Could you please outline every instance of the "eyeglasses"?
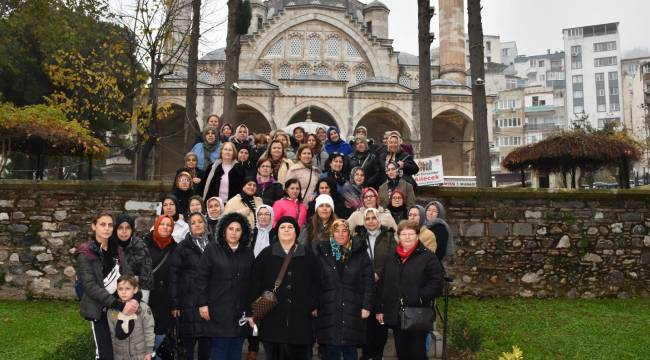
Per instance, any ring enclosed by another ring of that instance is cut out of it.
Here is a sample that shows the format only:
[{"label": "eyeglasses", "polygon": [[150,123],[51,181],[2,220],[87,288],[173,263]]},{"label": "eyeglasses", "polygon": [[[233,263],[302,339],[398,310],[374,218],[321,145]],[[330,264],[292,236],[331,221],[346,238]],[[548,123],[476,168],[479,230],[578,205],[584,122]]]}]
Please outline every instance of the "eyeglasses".
[{"label": "eyeglasses", "polygon": [[184,177],[177,180],[179,181],[177,182],[182,183],[190,183],[191,181],[191,179]]},{"label": "eyeglasses", "polygon": [[261,165],[260,168],[272,168],[272,166],[270,165]]},{"label": "eyeglasses", "polygon": [[367,194],[369,195],[365,195],[364,194],[363,199],[371,199],[377,197],[373,194]]}]

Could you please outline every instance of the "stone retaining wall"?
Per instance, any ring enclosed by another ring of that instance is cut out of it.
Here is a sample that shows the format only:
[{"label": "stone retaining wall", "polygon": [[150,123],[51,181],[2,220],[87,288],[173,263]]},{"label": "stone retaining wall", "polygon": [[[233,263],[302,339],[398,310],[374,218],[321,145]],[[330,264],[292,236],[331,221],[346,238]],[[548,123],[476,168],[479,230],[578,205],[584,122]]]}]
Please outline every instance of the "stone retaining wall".
[{"label": "stone retaining wall", "polygon": [[[459,296],[522,297],[611,297],[648,296],[650,261],[650,191],[553,191],[526,189],[462,189],[444,188],[418,191],[418,202],[425,204],[432,199],[440,199],[447,206],[447,217],[456,238],[456,256],[445,264],[455,278],[451,294]],[[150,228],[156,202],[171,188],[170,184],[158,182],[40,182],[0,181],[0,297],[72,297],[74,272],[72,255],[77,244],[89,235],[91,218],[98,210],[127,211],[136,216],[136,231],[142,234]]]}]

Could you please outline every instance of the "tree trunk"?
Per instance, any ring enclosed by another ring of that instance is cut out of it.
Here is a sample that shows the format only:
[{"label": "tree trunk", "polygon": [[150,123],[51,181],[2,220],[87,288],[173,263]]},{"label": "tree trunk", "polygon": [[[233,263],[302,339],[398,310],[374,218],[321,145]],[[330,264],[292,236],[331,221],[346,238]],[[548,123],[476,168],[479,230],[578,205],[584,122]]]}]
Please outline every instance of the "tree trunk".
[{"label": "tree trunk", "polygon": [[621,164],[618,169],[619,173],[619,187],[622,189],[629,189],[630,187],[630,179],[629,175],[630,171],[630,163],[629,159],[626,157],[621,160]]},{"label": "tree trunk", "polygon": [[157,129],[158,91],[159,74],[162,70],[162,65],[156,63],[155,51],[151,56],[150,67],[151,65],[151,82],[148,101],[151,107],[151,113],[149,122],[147,125],[146,134],[139,135],[139,141],[140,145],[136,157],[136,165],[135,169],[136,173],[135,180],[146,180],[146,175],[148,167],[148,158],[150,153],[157,141],[158,136]]},{"label": "tree trunk", "polygon": [[237,92],[231,89],[232,84],[238,82],[239,78],[239,58],[241,51],[240,35],[237,30],[237,22],[238,14],[241,4],[241,0],[228,0],[228,14],[227,33],[225,55],[226,53],[224,92],[224,109],[222,123],[228,122],[232,124],[237,124]]},{"label": "tree trunk", "polygon": [[[483,32],[481,14],[481,0],[468,0],[468,22],[469,42],[470,62],[472,82],[472,95],[473,109],[475,154],[476,164],[476,178],[478,187],[492,187],[491,175],[487,117],[487,109],[485,83],[485,71],[483,41]],[[477,84],[478,79],[482,80],[483,84]]]},{"label": "tree trunk", "polygon": [[420,157],[432,156],[434,154],[432,134],[433,130],[432,117],[431,94],[431,72],[430,49],[431,44],[430,23],[432,15],[430,12],[430,0],[418,0],[418,35],[419,57],[419,102],[420,124]]},{"label": "tree trunk", "polygon": [[198,46],[200,34],[201,4],[201,0],[192,0],[192,10],[193,10],[188,59],[188,74],[186,96],[186,107],[184,143],[186,149],[193,145],[194,139],[200,135],[200,127],[197,118],[196,104],[197,92],[197,78],[198,56]]}]

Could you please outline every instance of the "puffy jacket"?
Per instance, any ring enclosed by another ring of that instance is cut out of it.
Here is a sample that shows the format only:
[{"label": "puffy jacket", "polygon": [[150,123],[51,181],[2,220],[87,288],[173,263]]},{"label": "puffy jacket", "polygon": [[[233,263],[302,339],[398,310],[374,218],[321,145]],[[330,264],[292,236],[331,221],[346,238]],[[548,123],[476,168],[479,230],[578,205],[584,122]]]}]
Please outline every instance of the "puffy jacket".
[{"label": "puffy jacket", "polygon": [[395,251],[387,257],[383,273],[380,277],[378,284],[378,305],[377,313],[384,313],[384,323],[389,326],[397,326],[399,322],[400,299],[403,299],[405,306],[433,306],[434,299],[442,293],[443,270],[435,254],[418,242],[414,251],[404,264]]},{"label": "puffy jacket", "polygon": [[[191,234],[188,234],[183,242],[179,243],[170,260],[169,280],[170,298],[170,307],[174,310],[180,310],[180,327],[181,336],[190,338],[205,336],[205,328],[207,321],[202,319],[199,314],[199,295],[196,281],[198,273],[198,269],[202,254],[200,249],[193,240]],[[213,242],[212,237],[210,236],[208,241]]]},{"label": "puffy jacket", "polygon": [[275,202],[283,197],[283,185],[277,182],[271,184],[264,187],[258,182],[256,196],[260,197],[265,205],[273,206]]},{"label": "puffy jacket", "polygon": [[[165,249],[161,250],[153,240],[153,231],[145,236],[144,241],[149,251],[151,257],[153,269],[159,268],[153,274],[153,287],[150,292],[149,305],[154,315],[155,321],[155,334],[166,334],[171,324],[171,312],[169,290],[169,272],[172,256],[178,244],[173,240]],[[169,256],[165,257],[169,252]]]},{"label": "puffy jacket", "polygon": [[154,342],[155,336],[154,331],[154,318],[150,308],[146,303],[141,303],[136,312],[137,318],[134,322],[134,327],[128,338],[121,340],[117,339],[115,334],[119,311],[113,309],[109,310],[107,318],[110,334],[111,332],[113,351],[113,360],[120,360],[142,359],[148,354],[154,353]]},{"label": "puffy jacket", "polygon": [[372,264],[366,250],[366,246],[363,241],[353,242],[349,258],[345,263],[337,262],[332,253],[329,242],[323,242],[317,245],[318,260],[320,271],[320,288],[317,321],[317,336],[319,343],[342,346],[359,346],[365,344],[366,330],[366,321],[361,316],[361,309],[372,310],[373,292],[373,277]]},{"label": "puffy jacket", "polygon": [[[396,162],[401,161],[405,162],[402,168],[403,173],[402,177],[410,184],[412,185],[414,189],[417,189],[417,184],[413,178],[413,176],[419,172],[419,167],[415,162],[413,156],[405,151],[400,151],[393,157],[388,151],[385,147],[381,152],[379,158],[379,162],[381,167],[385,170],[387,161],[389,158]],[[385,172],[386,171],[382,171],[382,178],[380,183],[384,183],[387,178]]]},{"label": "puffy jacket", "polygon": [[125,260],[134,275],[138,276],[139,288],[142,290],[151,290],[153,284],[151,260],[148,249],[143,240],[137,237],[133,236],[124,250],[124,254]]},{"label": "puffy jacket", "polygon": [[[255,215],[252,209],[244,203],[240,194],[237,194],[229,200],[225,205],[223,212],[224,215],[230,213],[236,212],[241,214],[246,217],[250,228],[254,228],[256,223],[255,219]],[[256,196],[253,197],[256,209],[260,207],[263,203],[262,199]]]},{"label": "puffy jacket", "polygon": [[[83,318],[89,320],[97,320],[101,318],[105,308],[115,308],[119,310],[123,310],[123,305],[114,295],[109,293],[103,286],[103,278],[104,280],[102,256],[104,256],[97,241],[93,239],[79,245],[75,253],[76,261],[76,270],[77,276],[84,289],[84,292],[80,302],[80,313]],[[122,249],[118,246],[116,260],[119,262],[121,274],[130,273],[131,271],[124,257]]]},{"label": "puffy jacket", "polygon": [[382,176],[384,167],[380,165],[377,155],[369,150],[362,153],[355,151],[350,154],[348,158],[350,169],[357,167],[363,168],[365,176],[365,186],[369,186],[378,189],[381,184]]},{"label": "puffy jacket", "polygon": [[[225,174],[222,165],[220,164],[212,164],[205,170],[205,177],[202,181],[201,184],[208,187],[207,194],[203,197],[204,201],[214,196],[219,196],[221,177]],[[237,161],[228,173],[228,183],[229,187],[228,192],[228,199],[232,198],[240,192],[243,187],[243,183],[245,176],[245,172],[242,166]],[[207,181],[213,166],[217,166],[212,179],[208,185]],[[203,187],[199,194],[202,195],[206,192]]]},{"label": "puffy jacket", "polygon": [[303,198],[303,202],[305,205],[314,199],[314,194],[321,172],[317,167],[307,168],[302,162],[298,161],[290,167],[286,175],[286,180],[297,178],[301,186],[301,194]]},{"label": "puffy jacket", "polygon": [[250,228],[243,226],[242,236],[237,249],[233,252],[225,240],[225,233],[227,225],[234,219],[244,224],[248,221],[241,213],[230,213],[223,216],[218,225],[217,239],[209,244],[206,248],[199,264],[196,280],[199,307],[208,305],[210,319],[205,326],[205,337],[237,337],[246,336],[250,331],[249,325],[239,326],[238,322],[243,315],[250,316],[251,312],[250,307],[252,302],[250,281],[254,258],[253,250],[248,246],[250,239]]},{"label": "puffy jacket", "polygon": [[[371,253],[371,260],[373,264],[373,272],[379,276],[382,274],[386,260],[391,254],[395,252],[397,246],[397,242],[395,238],[395,231],[391,228],[386,227],[382,225],[380,228],[380,232],[375,241],[375,243]],[[356,230],[357,235],[354,237],[353,242],[364,242],[368,248],[369,246],[369,236],[367,230],[364,226],[359,226]]]},{"label": "puffy jacket", "polygon": [[340,141],[334,142],[327,140],[325,143],[325,149],[329,155],[330,155],[335,152],[341,153],[342,154],[346,156],[351,153],[353,149],[352,148],[347,142],[341,139],[338,140]]},{"label": "puffy jacket", "polygon": [[[392,229],[393,231],[397,231],[397,225],[389,210],[385,209],[380,206],[378,209],[378,218],[381,225]],[[350,227],[350,229],[356,230],[363,226],[365,222],[364,215],[365,207],[362,207],[351,214],[347,220]]]},{"label": "puffy jacket", "polygon": [[275,202],[273,206],[274,217],[274,221],[273,226],[275,227],[277,221],[284,216],[290,216],[297,219],[299,227],[302,229],[306,222],[307,216],[307,209],[305,205],[297,200],[292,200],[288,198],[284,198]]}]

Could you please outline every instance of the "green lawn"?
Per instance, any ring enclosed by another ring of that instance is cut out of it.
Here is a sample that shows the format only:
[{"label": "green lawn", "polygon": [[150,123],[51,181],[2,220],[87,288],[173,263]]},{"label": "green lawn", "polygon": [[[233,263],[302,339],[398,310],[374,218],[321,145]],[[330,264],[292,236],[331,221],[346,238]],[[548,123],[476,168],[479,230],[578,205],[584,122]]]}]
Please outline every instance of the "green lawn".
[{"label": "green lawn", "polygon": [[[501,352],[510,350],[513,344],[524,350],[525,359],[650,359],[650,301],[646,300],[464,300],[451,299],[450,304],[450,316],[451,320],[467,318],[471,325],[481,328],[483,335],[483,349],[478,355],[479,359],[496,360]],[[0,359],[64,359],[68,360],[92,358],[90,325],[79,316],[77,302],[19,301],[0,301]]]}]

